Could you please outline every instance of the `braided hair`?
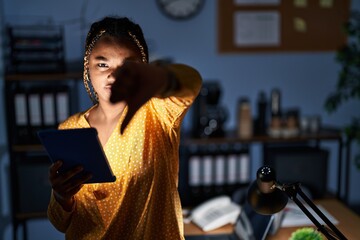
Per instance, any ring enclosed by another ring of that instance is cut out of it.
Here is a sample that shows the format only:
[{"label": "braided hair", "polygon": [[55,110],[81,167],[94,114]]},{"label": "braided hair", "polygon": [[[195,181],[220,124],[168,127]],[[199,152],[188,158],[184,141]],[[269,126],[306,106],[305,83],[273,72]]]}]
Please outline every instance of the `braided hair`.
[{"label": "braided hair", "polygon": [[101,20],[93,23],[91,26],[86,38],[85,47],[84,66],[83,79],[85,88],[90,98],[94,104],[98,103],[98,98],[96,93],[91,83],[89,72],[89,57],[93,48],[98,40],[105,35],[113,37],[117,39],[128,43],[140,52],[142,62],[147,63],[149,60],[148,51],[148,47],[144,37],[143,32],[140,26],[132,21],[126,17],[106,17]]}]

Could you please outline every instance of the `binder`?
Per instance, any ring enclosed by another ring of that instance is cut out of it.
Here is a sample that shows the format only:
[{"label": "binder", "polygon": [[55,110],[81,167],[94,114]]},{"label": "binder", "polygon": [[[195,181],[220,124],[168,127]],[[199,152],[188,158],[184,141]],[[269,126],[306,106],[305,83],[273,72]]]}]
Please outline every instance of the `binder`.
[{"label": "binder", "polygon": [[226,172],[226,166],[225,161],[226,163],[226,158],[225,154],[220,152],[220,153],[215,156],[214,159],[214,165],[215,170],[214,179],[214,190],[215,194],[222,194],[224,191],[224,186],[226,183],[226,178],[225,180]]},{"label": "binder", "polygon": [[56,125],[55,106],[55,93],[52,91],[47,91],[49,92],[44,92],[42,95],[42,99],[43,119],[43,124],[45,128],[54,128]]},{"label": "binder", "polygon": [[231,195],[235,190],[249,183],[250,179],[250,156],[248,146],[241,143],[223,143],[219,144],[215,143],[206,144],[200,143],[202,144],[192,144],[187,146],[185,152],[187,163],[187,172],[185,176],[187,177],[187,188],[183,193],[187,196],[182,196],[183,201],[200,202],[221,194]]},{"label": "binder", "polygon": [[64,121],[70,116],[69,105],[69,93],[66,91],[62,90],[62,91],[57,92],[56,97],[56,113],[57,120],[56,118],[57,124],[58,124]]},{"label": "binder", "polygon": [[202,197],[205,198],[211,197],[213,193],[213,177],[214,179],[213,170],[213,156],[211,152],[207,152],[203,155],[202,160]]},{"label": "binder", "polygon": [[227,157],[227,184],[230,185],[234,185],[237,181],[237,166],[236,168],[237,162],[237,155],[234,153],[230,153]]},{"label": "binder", "polygon": [[238,143],[233,145],[233,150],[237,157],[236,169],[237,175],[237,181],[236,179],[237,184],[242,184],[246,183],[250,181],[250,156],[248,146],[243,144]]},{"label": "binder", "polygon": [[202,173],[201,170],[202,167],[201,160],[202,155],[199,149],[196,145],[190,145],[189,148],[188,170],[188,183],[192,196],[196,198],[200,196],[201,192],[202,179],[201,178]]},{"label": "binder", "polygon": [[27,115],[27,103],[26,105],[27,99],[25,98],[27,98],[25,93],[19,92],[20,93],[15,93],[14,99],[15,105],[15,121],[17,126],[27,126],[28,122]]},{"label": "binder", "polygon": [[30,119],[30,125],[33,127],[39,127],[42,125],[41,108],[40,93],[36,92],[33,92],[29,94],[28,99],[29,103]]},{"label": "binder", "polygon": [[202,183],[201,178],[201,159],[199,155],[191,155],[189,159],[189,186],[192,187],[199,187],[201,184]]},{"label": "binder", "polygon": [[15,143],[24,144],[29,142],[30,141],[29,137],[30,135],[28,109],[28,103],[27,94],[25,90],[23,89],[16,89],[13,96],[14,100],[14,110],[15,124],[13,128],[14,135],[14,139]]},{"label": "binder", "polygon": [[64,85],[59,88],[59,86],[51,85],[46,86],[44,85],[24,85],[26,86],[16,87],[10,90],[14,105],[11,107],[15,110],[11,113],[14,120],[14,124],[12,130],[14,137],[14,144],[36,144],[40,142],[37,136],[37,132],[42,129],[56,128],[57,124],[67,119],[70,115],[70,89],[68,86]]},{"label": "binder", "polygon": [[42,127],[42,114],[41,97],[41,93],[39,89],[33,88],[29,91],[28,97],[29,115],[29,129],[30,127],[29,135],[30,133],[29,140],[33,143],[38,143],[39,141],[37,137],[37,133]]},{"label": "binder", "polygon": [[213,183],[213,177],[214,179],[213,172],[213,156],[211,154],[207,154],[202,157],[203,168],[203,176],[202,182],[204,186],[211,186]]},{"label": "binder", "polygon": [[216,155],[214,160],[215,164],[215,176],[214,183],[216,186],[220,186],[224,185],[226,181],[225,178],[225,165],[226,157],[224,153]]},{"label": "binder", "polygon": [[238,182],[241,184],[248,183],[250,180],[250,156],[248,152],[243,152],[238,155],[239,163],[239,175]]}]

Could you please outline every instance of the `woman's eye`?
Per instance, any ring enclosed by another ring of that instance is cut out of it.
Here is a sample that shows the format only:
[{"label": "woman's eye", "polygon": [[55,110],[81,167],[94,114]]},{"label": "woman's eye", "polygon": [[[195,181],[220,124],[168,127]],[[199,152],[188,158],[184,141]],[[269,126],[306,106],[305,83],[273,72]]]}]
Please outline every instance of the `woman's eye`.
[{"label": "woman's eye", "polygon": [[98,63],[97,65],[99,66],[97,67],[104,68],[108,67],[108,65],[104,63]]}]

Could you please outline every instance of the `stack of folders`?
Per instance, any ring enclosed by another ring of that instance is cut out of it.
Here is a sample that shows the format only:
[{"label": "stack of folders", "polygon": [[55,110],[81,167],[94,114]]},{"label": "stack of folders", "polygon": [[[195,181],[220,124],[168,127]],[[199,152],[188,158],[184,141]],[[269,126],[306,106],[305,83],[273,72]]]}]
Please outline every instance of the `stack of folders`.
[{"label": "stack of folders", "polygon": [[68,86],[62,85],[63,86],[40,87],[18,87],[12,92],[14,107],[13,105],[12,114],[14,120],[12,124],[13,134],[13,144],[32,144],[38,142],[37,131],[48,128],[56,128],[58,124],[66,119],[70,114],[70,90]]},{"label": "stack of folders", "polygon": [[250,179],[250,158],[248,146],[240,144],[211,144],[209,145],[191,145],[189,149],[188,166],[188,183],[191,190],[194,194],[213,196],[220,194],[225,194],[230,193],[242,186],[249,183]]}]

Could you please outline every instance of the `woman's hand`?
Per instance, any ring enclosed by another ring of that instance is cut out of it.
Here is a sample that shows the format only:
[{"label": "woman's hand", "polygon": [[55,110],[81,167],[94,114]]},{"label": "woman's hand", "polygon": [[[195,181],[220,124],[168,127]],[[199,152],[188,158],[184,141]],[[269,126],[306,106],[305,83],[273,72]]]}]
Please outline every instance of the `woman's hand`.
[{"label": "woman's hand", "polygon": [[116,80],[112,86],[112,92],[110,101],[114,103],[121,101],[127,102],[128,107],[128,111],[122,124],[121,129],[121,133],[122,133],[138,109],[152,97],[158,95],[167,87],[168,81],[168,73],[166,69],[162,67],[150,64],[141,63],[130,61],[126,61],[121,67],[114,71],[113,75]]},{"label": "woman's hand", "polygon": [[74,177],[83,171],[83,168],[80,166],[74,168],[66,172],[58,173],[62,165],[62,161],[58,161],[50,166],[49,171],[49,180],[52,187],[55,198],[63,208],[66,211],[71,211],[75,202],[74,195],[82,188],[83,184],[91,178],[91,174],[80,174],[79,177]]}]

